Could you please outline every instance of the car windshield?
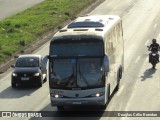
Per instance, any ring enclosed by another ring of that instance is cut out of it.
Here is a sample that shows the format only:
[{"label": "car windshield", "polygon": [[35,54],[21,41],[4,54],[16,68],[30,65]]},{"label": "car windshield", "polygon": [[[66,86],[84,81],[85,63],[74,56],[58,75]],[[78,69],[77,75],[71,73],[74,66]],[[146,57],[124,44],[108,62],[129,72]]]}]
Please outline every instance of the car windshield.
[{"label": "car windshield", "polygon": [[79,59],[54,59],[51,67],[51,72],[52,70],[51,77],[52,87],[59,88],[59,87],[64,88],[76,88],[74,87],[86,88],[102,86],[104,83],[102,82],[104,82],[102,78],[102,70],[101,59],[99,58],[81,58]]},{"label": "car windshield", "polygon": [[18,58],[15,66],[18,67],[38,67],[39,65],[39,58],[35,57],[26,57],[22,58]]}]

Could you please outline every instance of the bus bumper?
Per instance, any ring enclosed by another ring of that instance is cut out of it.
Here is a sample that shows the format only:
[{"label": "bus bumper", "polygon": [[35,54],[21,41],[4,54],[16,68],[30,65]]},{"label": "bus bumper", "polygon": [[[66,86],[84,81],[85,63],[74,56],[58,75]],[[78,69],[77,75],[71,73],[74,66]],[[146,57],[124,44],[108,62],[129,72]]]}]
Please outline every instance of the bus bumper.
[{"label": "bus bumper", "polygon": [[98,97],[84,98],[73,98],[75,99],[71,98],[57,98],[51,97],[51,105],[54,106],[75,106],[79,105],[82,106],[86,106],[95,105],[93,106],[105,105],[106,103],[105,96],[102,96]]}]

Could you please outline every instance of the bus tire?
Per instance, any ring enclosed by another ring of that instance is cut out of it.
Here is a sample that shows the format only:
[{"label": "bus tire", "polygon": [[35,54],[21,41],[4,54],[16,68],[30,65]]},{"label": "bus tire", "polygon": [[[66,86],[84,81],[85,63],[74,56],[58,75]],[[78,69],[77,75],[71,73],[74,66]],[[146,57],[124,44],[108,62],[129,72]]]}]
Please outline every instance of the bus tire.
[{"label": "bus tire", "polygon": [[107,104],[99,106],[101,107],[101,109],[105,110],[107,106]]},{"label": "bus tire", "polygon": [[108,90],[107,95],[107,103],[109,101],[110,97],[110,84],[108,84],[107,87],[107,92]]},{"label": "bus tire", "polygon": [[122,73],[123,69],[122,71],[122,66],[120,66],[119,71],[119,79],[122,79]]},{"label": "bus tire", "polygon": [[118,91],[120,83],[120,81],[122,77],[122,67],[120,65],[117,75],[117,85],[115,89],[117,91]]}]

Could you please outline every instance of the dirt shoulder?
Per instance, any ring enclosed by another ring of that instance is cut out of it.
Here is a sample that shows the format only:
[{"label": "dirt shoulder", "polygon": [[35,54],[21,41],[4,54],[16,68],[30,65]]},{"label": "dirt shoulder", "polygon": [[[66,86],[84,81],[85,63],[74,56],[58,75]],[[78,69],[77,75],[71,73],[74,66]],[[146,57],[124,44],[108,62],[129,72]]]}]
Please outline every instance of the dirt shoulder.
[{"label": "dirt shoulder", "polygon": [[[13,63],[14,65],[17,56],[21,54],[30,54],[44,44],[49,41],[54,34],[60,29],[66,25],[70,22],[72,21],[65,21],[65,22],[59,25],[55,28],[42,36],[35,41],[28,45],[22,50],[17,52],[14,54],[9,58],[4,61],[5,62],[1,64],[0,67],[0,74],[5,72],[8,68],[10,68]],[[79,16],[84,15],[90,12],[103,2],[106,0],[97,0],[96,2],[92,4],[88,7],[84,9],[84,10],[79,13],[78,13],[76,17]]]}]

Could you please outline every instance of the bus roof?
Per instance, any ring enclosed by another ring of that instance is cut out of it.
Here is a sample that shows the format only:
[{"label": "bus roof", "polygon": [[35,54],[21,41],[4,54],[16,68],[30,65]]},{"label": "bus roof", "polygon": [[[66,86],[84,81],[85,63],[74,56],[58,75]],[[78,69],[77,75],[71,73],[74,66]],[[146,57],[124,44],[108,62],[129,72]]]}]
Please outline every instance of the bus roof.
[{"label": "bus roof", "polygon": [[88,35],[95,36],[103,36],[104,34],[105,33],[111,29],[114,25],[120,21],[120,17],[115,15],[93,15],[89,16],[85,16],[79,17],[69,24],[56,33],[53,37],[53,39],[59,37],[71,36],[82,35],[86,35],[90,36]]}]

